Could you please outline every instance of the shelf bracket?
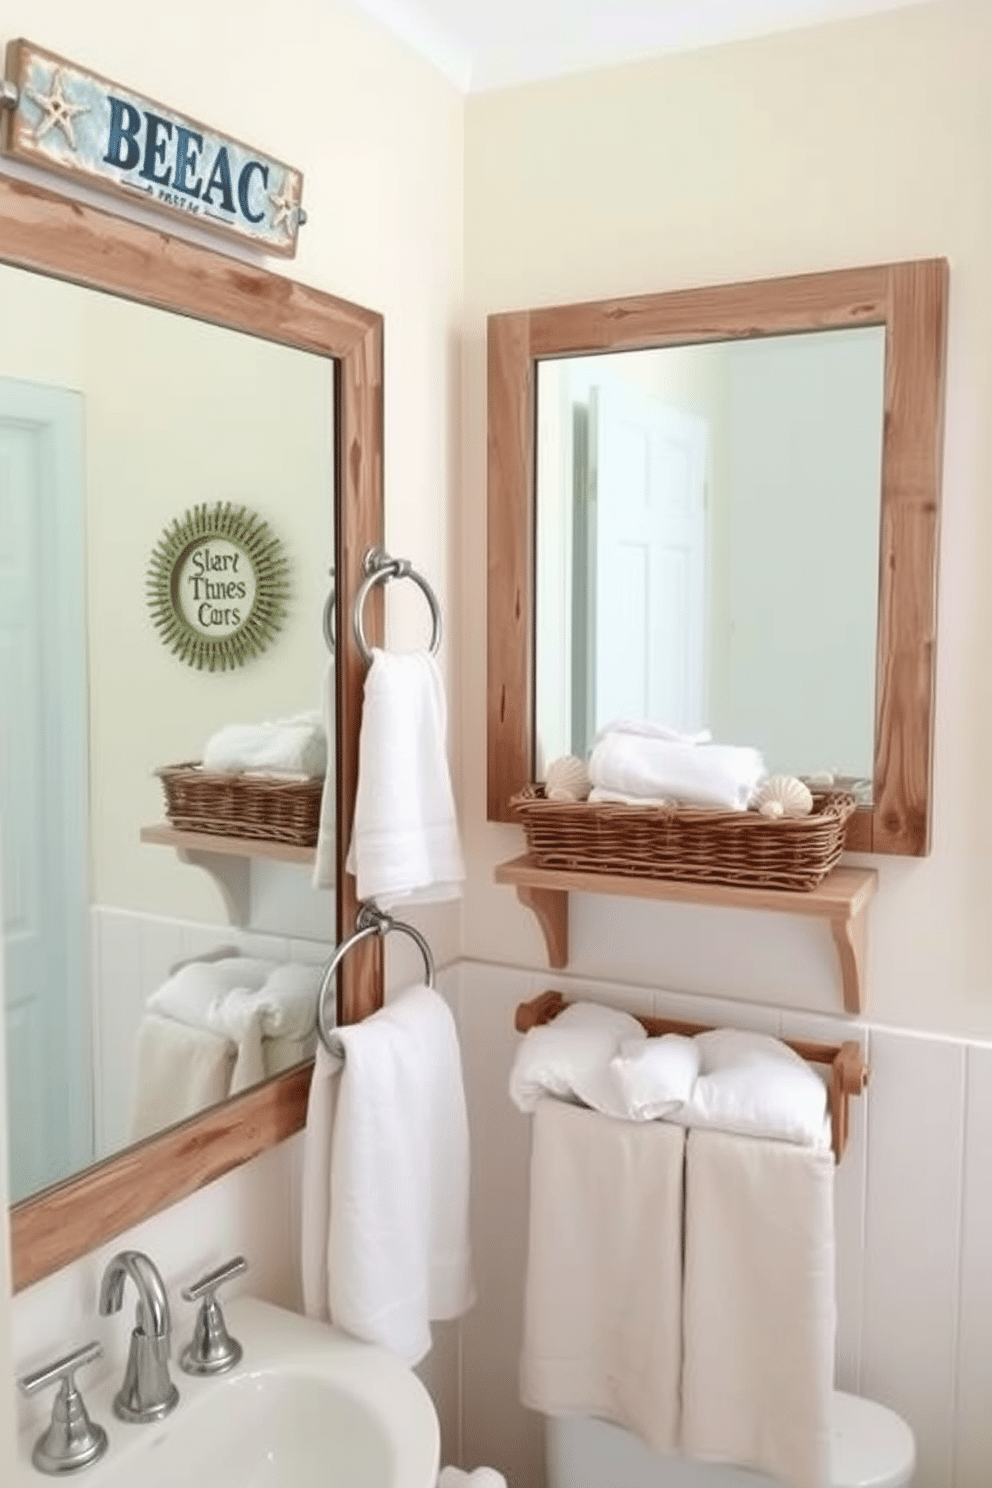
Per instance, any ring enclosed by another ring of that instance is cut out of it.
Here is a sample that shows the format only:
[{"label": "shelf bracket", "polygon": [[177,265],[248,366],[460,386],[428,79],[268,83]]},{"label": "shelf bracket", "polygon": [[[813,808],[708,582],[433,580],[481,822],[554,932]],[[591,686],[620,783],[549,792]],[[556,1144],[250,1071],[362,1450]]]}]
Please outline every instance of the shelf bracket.
[{"label": "shelf bracket", "polygon": [[180,846],[176,849],[179,862],[200,868],[212,877],[221,895],[229,922],[240,928],[248,927],[250,916],[250,865],[247,859]]},{"label": "shelf bracket", "polygon": [[866,903],[862,902],[852,906],[850,913],[839,913],[831,917],[830,927],[840,966],[844,1010],[851,1015],[860,1015],[863,1010],[864,968],[866,949]]},{"label": "shelf bracket", "polygon": [[546,944],[549,964],[554,969],[567,968],[569,952],[569,932],[568,895],[566,891],[536,887],[518,883],[516,890],[518,900],[535,915]]}]

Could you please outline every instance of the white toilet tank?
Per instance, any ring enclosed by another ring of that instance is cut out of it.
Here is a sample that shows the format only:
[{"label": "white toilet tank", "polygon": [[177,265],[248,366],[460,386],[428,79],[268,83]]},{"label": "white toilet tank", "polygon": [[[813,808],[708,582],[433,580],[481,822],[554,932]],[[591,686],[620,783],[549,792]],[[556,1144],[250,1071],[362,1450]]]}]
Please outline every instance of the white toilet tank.
[{"label": "white toilet tank", "polygon": [[[610,1423],[589,1417],[549,1418],[546,1423],[548,1488],[689,1488],[780,1488],[765,1476],[741,1467],[711,1465],[655,1454],[634,1435]],[[915,1443],[908,1425],[885,1406],[840,1392],[835,1392],[835,1421],[830,1488],[908,1488],[915,1466]]]}]

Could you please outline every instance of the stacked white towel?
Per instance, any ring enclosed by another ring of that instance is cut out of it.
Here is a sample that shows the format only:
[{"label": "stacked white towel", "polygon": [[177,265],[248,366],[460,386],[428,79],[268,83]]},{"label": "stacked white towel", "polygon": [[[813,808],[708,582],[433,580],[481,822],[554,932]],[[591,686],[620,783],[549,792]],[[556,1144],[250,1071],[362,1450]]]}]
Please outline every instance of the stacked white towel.
[{"label": "stacked white towel", "polygon": [[424,651],[393,655],[376,648],[366,677],[359,745],[359,772],[352,837],[346,867],[355,875],[357,898],[376,901],[382,909],[400,903],[459,897],[464,870],[446,753],[446,707],[441,673],[432,655]]},{"label": "stacked white towel", "polygon": [[328,1318],[358,1338],[385,1346],[413,1365],[431,1348],[430,1320],[457,1317],[473,1303],[468,1224],[469,1182],[468,1128],[457,1036],[452,1015],[440,994],[422,985],[402,993],[369,1018],[334,1031],[332,1054],[319,1045],[311,1087],[304,1147],[302,1271],[305,1312]]},{"label": "stacked white towel", "polygon": [[665,800],[686,805],[744,811],[757,784],[765,773],[761,752],[749,747],[689,742],[660,735],[619,730],[604,732],[595,743],[588,763],[593,789],[590,799],[597,799],[596,791],[610,792],[610,799]]},{"label": "stacked white towel", "polygon": [[582,1104],[604,1114],[633,1121],[665,1120],[686,1127],[701,1127],[777,1139],[813,1148],[828,1148],[831,1137],[825,1080],[786,1044],[771,1036],[728,1029],[708,1031],[693,1038],[672,1034],[648,1038],[640,1022],[621,1011],[591,1003],[575,1002],[550,1023],[531,1029],[518,1045],[508,1084],[512,1101],[523,1112],[533,1112],[543,1095]]},{"label": "stacked white towel", "polygon": [[252,724],[228,724],[211,736],[204,747],[202,763],[204,769],[229,773],[255,772],[311,779],[324,776],[327,768],[327,740],[323,718],[319,711],[311,711],[283,719]]}]

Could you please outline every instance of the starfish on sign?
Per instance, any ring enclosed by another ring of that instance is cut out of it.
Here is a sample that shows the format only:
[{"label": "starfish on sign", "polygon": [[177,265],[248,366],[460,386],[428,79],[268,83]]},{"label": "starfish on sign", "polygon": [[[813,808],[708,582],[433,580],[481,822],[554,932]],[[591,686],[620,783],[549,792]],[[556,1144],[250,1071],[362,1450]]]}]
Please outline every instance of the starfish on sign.
[{"label": "starfish on sign", "polygon": [[90,111],[87,106],[70,103],[64,96],[64,85],[60,69],[55,69],[47,96],[28,87],[24,90],[42,111],[43,117],[33,133],[36,144],[52,129],[59,129],[71,148],[75,151],[76,145],[73,121],[76,116]]},{"label": "starfish on sign", "polygon": [[274,209],[271,224],[273,229],[283,226],[288,234],[292,235],[293,225],[293,214],[298,210],[299,204],[295,194],[294,183],[288,171],[284,176],[281,191],[275,194],[269,192],[269,199]]}]

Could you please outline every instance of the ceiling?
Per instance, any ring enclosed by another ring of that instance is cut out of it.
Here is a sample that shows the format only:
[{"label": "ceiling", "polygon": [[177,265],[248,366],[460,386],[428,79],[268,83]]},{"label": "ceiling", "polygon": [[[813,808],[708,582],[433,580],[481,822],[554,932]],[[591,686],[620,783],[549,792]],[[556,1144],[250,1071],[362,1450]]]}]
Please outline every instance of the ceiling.
[{"label": "ceiling", "polygon": [[353,0],[358,7],[375,18],[444,73],[463,91],[483,91],[635,59],[666,51],[687,50],[742,37],[760,35],[924,2],[920,0]]}]

